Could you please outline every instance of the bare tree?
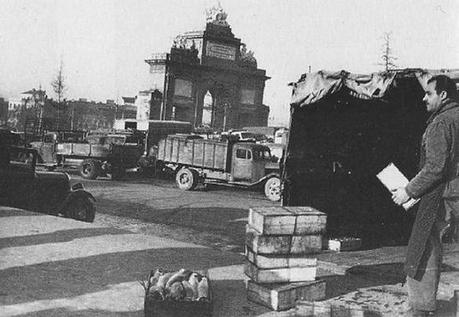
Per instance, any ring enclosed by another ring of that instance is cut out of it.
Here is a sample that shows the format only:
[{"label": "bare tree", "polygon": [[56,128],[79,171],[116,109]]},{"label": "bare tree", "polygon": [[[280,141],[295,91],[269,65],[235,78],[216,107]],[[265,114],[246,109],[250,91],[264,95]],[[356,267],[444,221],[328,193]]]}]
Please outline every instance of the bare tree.
[{"label": "bare tree", "polygon": [[51,83],[52,86],[55,93],[56,94],[58,103],[60,104],[63,99],[66,88],[66,85],[64,80],[63,69],[63,62],[61,61],[57,74],[55,78]]},{"label": "bare tree", "polygon": [[51,83],[52,86],[55,93],[57,97],[57,128],[59,131],[61,118],[60,117],[61,104],[64,99],[64,94],[66,89],[66,85],[64,80],[63,69],[63,64],[62,60],[61,60],[58,71],[55,78],[54,79]]},{"label": "bare tree", "polygon": [[394,63],[397,59],[398,58],[393,55],[393,53],[391,45],[391,40],[392,32],[385,32],[383,35],[383,39],[384,43],[382,48],[381,61],[381,62],[377,64],[380,65],[384,66],[385,71],[388,71],[397,67],[398,66]]}]

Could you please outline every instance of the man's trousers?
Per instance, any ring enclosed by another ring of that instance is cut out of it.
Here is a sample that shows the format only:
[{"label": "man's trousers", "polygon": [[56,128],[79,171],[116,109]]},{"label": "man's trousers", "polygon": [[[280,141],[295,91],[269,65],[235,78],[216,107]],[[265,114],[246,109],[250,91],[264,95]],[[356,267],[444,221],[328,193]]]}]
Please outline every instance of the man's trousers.
[{"label": "man's trousers", "polygon": [[428,239],[426,248],[421,261],[421,265],[418,273],[415,278],[407,277],[407,287],[410,305],[414,309],[422,311],[435,311],[436,307],[436,298],[438,287],[441,270],[442,254],[442,246],[440,234],[440,231],[435,224]]}]

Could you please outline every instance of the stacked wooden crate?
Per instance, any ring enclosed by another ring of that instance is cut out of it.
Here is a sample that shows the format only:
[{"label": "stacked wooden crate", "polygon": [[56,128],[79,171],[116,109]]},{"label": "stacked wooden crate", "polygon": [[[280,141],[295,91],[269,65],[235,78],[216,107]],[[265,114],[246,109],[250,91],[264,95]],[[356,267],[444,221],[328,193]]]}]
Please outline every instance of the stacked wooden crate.
[{"label": "stacked wooden crate", "polygon": [[325,281],[316,279],[317,261],[311,254],[320,252],[322,248],[322,238],[326,225],[326,215],[310,207],[262,207],[250,209],[246,234],[246,255],[245,274],[251,279],[247,281],[248,299],[276,310],[283,310],[293,307],[298,299],[308,300],[319,300],[325,298]]}]

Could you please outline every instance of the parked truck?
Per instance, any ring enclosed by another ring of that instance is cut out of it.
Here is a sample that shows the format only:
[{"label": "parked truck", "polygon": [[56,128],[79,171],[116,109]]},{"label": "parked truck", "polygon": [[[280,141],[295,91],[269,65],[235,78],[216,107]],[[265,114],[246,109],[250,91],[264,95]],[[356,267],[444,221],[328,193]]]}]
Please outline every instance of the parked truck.
[{"label": "parked truck", "polygon": [[69,142],[59,139],[59,133],[51,132],[44,136],[43,141],[35,142],[31,142],[31,147],[38,151],[38,158],[39,162],[49,167],[62,166],[78,166],[80,175],[84,178],[89,179],[94,179],[100,176],[111,174],[112,179],[120,179],[124,174],[126,169],[137,167],[138,161],[144,151],[144,146],[143,137],[130,132],[115,132],[110,133],[104,132],[89,134],[84,139],[77,142]]},{"label": "parked truck", "polygon": [[194,190],[198,184],[221,184],[246,187],[263,186],[266,197],[273,201],[280,200],[280,185],[279,168],[269,169],[268,165],[272,160],[269,147],[251,142],[238,142],[207,140],[195,135],[171,135],[159,141],[158,150],[156,157],[156,169],[169,168],[176,172],[176,185],[183,190]]}]

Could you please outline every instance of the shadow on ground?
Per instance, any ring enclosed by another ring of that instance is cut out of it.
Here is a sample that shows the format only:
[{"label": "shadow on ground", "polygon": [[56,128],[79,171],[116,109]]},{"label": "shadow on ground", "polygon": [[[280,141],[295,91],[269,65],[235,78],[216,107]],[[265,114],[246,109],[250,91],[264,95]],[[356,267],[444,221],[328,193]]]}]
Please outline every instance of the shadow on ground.
[{"label": "shadow on ground", "polygon": [[183,268],[194,270],[204,270],[208,268],[239,264],[243,262],[243,256],[229,252],[223,252],[207,248],[165,248],[105,254],[61,261],[50,262],[34,265],[11,268],[0,271],[0,279],[2,283],[0,290],[0,304],[8,305],[41,300],[48,300],[71,297],[107,290],[108,285],[144,280],[150,271],[159,268],[169,271],[173,271]]},{"label": "shadow on ground", "polygon": [[248,209],[213,207],[204,207],[192,208],[184,206],[171,209],[158,209],[141,203],[121,202],[102,198],[98,198],[96,204],[97,208],[102,213],[113,215],[125,218],[128,210],[129,218],[138,220],[142,222],[181,226],[186,228],[190,228],[202,232],[209,232],[223,235],[229,238],[232,244],[240,246],[241,251],[245,240],[246,220],[248,213]]},{"label": "shadow on ground", "polygon": [[117,312],[98,310],[82,310],[76,311],[63,308],[58,309],[44,310],[39,312],[35,312],[26,314],[16,315],[19,317],[60,317],[64,316],[69,317],[114,317],[112,316],[121,317],[139,317],[144,316],[143,310],[131,312]]},{"label": "shadow on ground", "polygon": [[57,243],[68,242],[80,238],[85,238],[102,235],[127,234],[131,233],[130,231],[107,227],[108,228],[97,228],[75,229],[60,230],[49,233],[38,234],[23,236],[19,236],[3,238],[0,238],[0,249],[10,247],[15,247],[35,245],[50,243]]}]

